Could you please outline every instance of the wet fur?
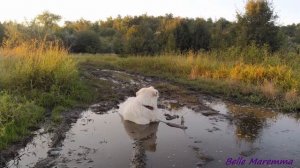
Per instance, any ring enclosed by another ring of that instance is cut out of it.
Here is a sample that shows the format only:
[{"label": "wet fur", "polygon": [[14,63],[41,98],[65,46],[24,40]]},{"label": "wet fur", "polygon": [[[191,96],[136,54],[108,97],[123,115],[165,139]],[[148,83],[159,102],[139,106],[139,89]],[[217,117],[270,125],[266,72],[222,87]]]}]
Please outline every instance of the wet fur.
[{"label": "wet fur", "polygon": [[[144,88],[140,89],[137,93],[136,91],[136,97],[132,97],[128,98],[125,102],[119,105],[119,112],[125,121],[126,120],[131,121],[137,124],[141,124],[143,125],[151,123],[149,122],[154,122],[158,121],[157,112],[157,102],[159,95],[158,91],[153,87],[151,86],[152,87]],[[149,109],[144,106],[149,106],[153,107],[153,110]]]}]

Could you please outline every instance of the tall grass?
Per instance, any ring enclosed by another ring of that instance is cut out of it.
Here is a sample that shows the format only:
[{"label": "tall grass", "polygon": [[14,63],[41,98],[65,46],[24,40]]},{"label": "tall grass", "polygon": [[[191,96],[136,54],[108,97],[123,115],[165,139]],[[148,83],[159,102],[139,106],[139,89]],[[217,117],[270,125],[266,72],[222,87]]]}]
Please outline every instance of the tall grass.
[{"label": "tall grass", "polygon": [[54,83],[61,86],[65,86],[75,78],[77,74],[77,70],[74,62],[68,55],[67,50],[63,48],[56,42],[42,42],[34,40],[24,42],[15,47],[5,46],[0,49],[1,58],[0,67],[0,81],[2,85],[5,89],[36,89],[49,90]]},{"label": "tall grass", "polygon": [[[265,48],[259,49],[254,46],[250,46],[243,50],[234,48],[230,48],[224,51],[216,51],[195,53],[191,52],[183,55],[176,55],[168,54],[151,57],[131,56],[123,58],[110,56],[84,56],[87,62],[99,65],[115,67],[126,70],[145,74],[158,76],[174,80],[183,83],[192,85],[206,92],[219,94],[235,98],[242,101],[246,101],[268,105],[289,111],[296,111],[300,109],[300,103],[299,90],[300,78],[298,74],[300,65],[295,65],[294,61],[287,54],[288,59],[283,56],[282,53],[269,53]],[[294,60],[299,60],[299,55],[294,55]]]},{"label": "tall grass", "polygon": [[80,82],[75,61],[69,57],[67,50],[60,46],[59,42],[51,42],[33,40],[23,42],[15,46],[11,46],[9,42],[5,43],[3,47],[0,50],[0,131],[0,149],[5,147],[10,143],[19,139],[30,132],[29,129],[37,124],[43,117],[43,113],[47,108],[47,111],[51,111],[59,106],[70,107],[74,105],[76,101],[83,99],[84,89],[80,83]]}]

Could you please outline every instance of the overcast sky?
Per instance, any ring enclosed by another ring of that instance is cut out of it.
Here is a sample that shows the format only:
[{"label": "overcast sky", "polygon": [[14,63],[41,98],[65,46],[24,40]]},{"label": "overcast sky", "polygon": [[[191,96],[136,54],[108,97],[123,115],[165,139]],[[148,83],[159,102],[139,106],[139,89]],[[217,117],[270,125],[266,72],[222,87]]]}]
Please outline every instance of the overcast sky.
[{"label": "overcast sky", "polygon": [[[64,21],[67,20],[73,21],[82,18],[93,21],[105,19],[110,16],[115,17],[119,14],[122,16],[129,15],[139,15],[147,13],[147,14],[156,16],[171,13],[175,16],[188,17],[196,17],[211,18],[214,20],[223,17],[231,21],[235,20],[236,11],[243,12],[246,0],[1,0],[0,11],[0,21],[12,20],[20,22],[24,21],[25,19],[30,20],[39,14],[46,10],[53,13],[61,15]],[[278,24],[283,25],[294,23],[300,23],[300,0],[273,0],[275,10],[279,17]]]}]

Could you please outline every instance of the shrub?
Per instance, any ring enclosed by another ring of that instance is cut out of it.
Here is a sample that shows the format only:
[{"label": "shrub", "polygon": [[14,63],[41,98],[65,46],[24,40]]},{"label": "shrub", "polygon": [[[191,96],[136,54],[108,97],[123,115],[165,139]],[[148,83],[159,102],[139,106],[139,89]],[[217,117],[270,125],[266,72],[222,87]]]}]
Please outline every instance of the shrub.
[{"label": "shrub", "polygon": [[98,33],[96,33],[92,31],[81,31],[76,34],[76,38],[75,45],[71,47],[71,49],[73,52],[82,53],[97,53],[100,49],[100,45],[101,43],[99,38],[97,34]]}]

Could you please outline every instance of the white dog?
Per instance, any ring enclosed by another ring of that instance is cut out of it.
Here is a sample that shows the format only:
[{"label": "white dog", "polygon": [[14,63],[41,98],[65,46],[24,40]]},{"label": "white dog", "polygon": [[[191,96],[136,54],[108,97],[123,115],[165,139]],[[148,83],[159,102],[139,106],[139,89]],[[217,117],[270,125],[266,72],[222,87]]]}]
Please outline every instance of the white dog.
[{"label": "white dog", "polygon": [[119,105],[119,112],[122,116],[124,120],[128,120],[133,122],[137,124],[141,124],[143,125],[148,124],[152,122],[158,121],[157,112],[157,101],[159,96],[159,92],[151,86],[152,87],[144,88],[140,89],[137,93],[136,91],[136,97],[132,97],[128,98],[125,102]]}]

